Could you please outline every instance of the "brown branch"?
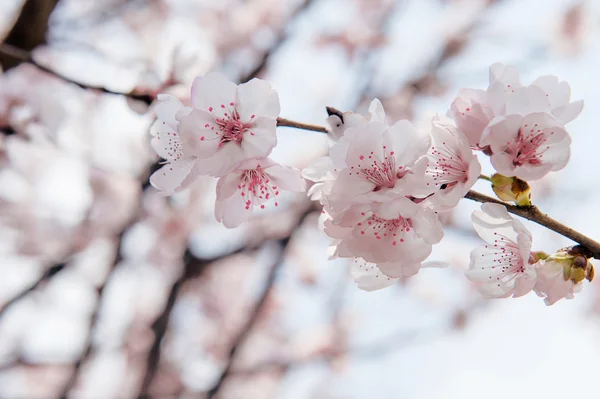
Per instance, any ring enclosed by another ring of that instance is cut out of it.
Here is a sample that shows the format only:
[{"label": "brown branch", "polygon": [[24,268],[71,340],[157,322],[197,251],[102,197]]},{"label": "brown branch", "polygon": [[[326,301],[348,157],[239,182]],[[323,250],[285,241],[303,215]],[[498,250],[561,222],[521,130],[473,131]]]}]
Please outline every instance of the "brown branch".
[{"label": "brown branch", "polygon": [[507,204],[494,198],[472,190],[465,195],[465,198],[482,203],[494,203],[504,205],[508,212],[532,221],[568,238],[576,242],[589,250],[596,259],[600,259],[600,243],[557,221],[541,211],[538,207],[534,206],[528,207],[521,207]]},{"label": "brown branch", "polygon": [[321,126],[303,123],[297,122],[287,119],[281,118],[277,118],[277,127],[291,127],[303,130],[313,131],[317,132],[326,133],[329,131],[325,127]]},{"label": "brown branch", "polygon": [[[49,18],[59,0],[27,0],[23,6],[20,15],[4,41],[7,45],[17,46],[21,48],[30,50],[45,42]],[[5,70],[11,68],[22,62],[20,59],[8,56],[0,52],[0,63]]]}]

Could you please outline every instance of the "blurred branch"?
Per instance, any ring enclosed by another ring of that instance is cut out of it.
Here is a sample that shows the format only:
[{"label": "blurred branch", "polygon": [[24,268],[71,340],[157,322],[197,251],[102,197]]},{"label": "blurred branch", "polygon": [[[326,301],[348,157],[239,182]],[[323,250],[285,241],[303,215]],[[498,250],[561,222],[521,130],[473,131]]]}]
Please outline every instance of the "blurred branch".
[{"label": "blurred branch", "polygon": [[[274,44],[264,53],[259,63],[250,71],[245,75],[240,78],[240,82],[244,83],[260,75],[265,69],[270,58],[282,45],[288,37],[286,29],[285,27],[284,30],[278,34]],[[286,27],[312,4],[313,0],[304,0],[302,4],[299,5],[288,19],[285,25]]]},{"label": "blurred branch", "polygon": [[[279,255],[270,268],[268,275],[265,281],[263,290],[258,299],[244,326],[240,330],[239,334],[233,341],[228,357],[227,363],[214,387],[208,393],[208,399],[216,398],[225,381],[231,373],[232,365],[234,364],[238,350],[245,342],[250,332],[255,324],[258,320],[264,305],[270,293],[275,281],[277,274],[283,263],[286,252],[291,236],[291,235],[280,240],[279,241],[280,248]],[[297,226],[302,225],[303,217]]]},{"label": "blurred branch", "polygon": [[148,94],[123,93],[114,91],[98,86],[88,85],[74,80],[39,63],[33,59],[31,52],[6,43],[0,43],[0,55],[3,55],[21,63],[28,63],[47,73],[52,75],[64,81],[75,85],[83,89],[95,90],[103,93],[124,96],[144,103],[148,105],[151,104],[154,98]]},{"label": "blurred branch", "polygon": [[327,352],[321,352],[309,357],[297,359],[291,359],[279,361],[271,361],[248,368],[232,371],[232,375],[239,376],[250,376],[269,371],[285,371],[292,367],[320,362],[331,362],[343,357],[350,357],[362,360],[376,359],[407,347],[412,344],[417,344],[426,342],[430,342],[448,332],[448,329],[437,326],[438,327],[418,328],[411,331],[402,330],[391,334],[375,342],[342,351],[335,350]]},{"label": "blurred branch", "polygon": [[93,334],[97,327],[98,319],[103,299],[103,293],[112,276],[115,269],[122,259],[121,251],[122,241],[124,235],[127,229],[125,227],[118,235],[116,239],[118,243],[115,254],[115,258],[111,265],[111,267],[106,278],[97,289],[97,300],[96,305],[90,319],[90,326],[85,349],[74,364],[74,368],[72,374],[65,384],[60,398],[67,398],[76,383],[81,371],[81,367],[89,358],[92,352],[93,346]]},{"label": "blurred branch", "polygon": [[154,341],[148,355],[145,375],[141,385],[140,392],[143,395],[148,394],[152,382],[157,371],[160,360],[160,349],[162,340],[167,331],[169,320],[177,298],[182,287],[187,280],[198,277],[205,271],[207,266],[222,259],[226,258],[242,251],[242,249],[237,250],[208,260],[196,258],[188,249],[184,256],[184,269],[182,274],[172,286],[165,306],[160,316],[156,319],[151,328],[154,334]]},{"label": "blurred branch", "polygon": [[[45,42],[45,38],[48,27],[48,21],[51,14],[59,0],[27,0],[22,9],[19,17],[5,39],[6,45],[10,45],[25,49],[30,50]],[[12,57],[5,53],[0,52],[0,63],[4,69],[9,69],[17,65],[23,61],[18,58]]]},{"label": "blurred branch", "polygon": [[17,302],[38,288],[42,284],[47,281],[52,277],[63,269],[67,265],[64,263],[59,263],[48,268],[40,278],[33,284],[28,288],[12,298],[0,308],[0,319],[7,310]]}]

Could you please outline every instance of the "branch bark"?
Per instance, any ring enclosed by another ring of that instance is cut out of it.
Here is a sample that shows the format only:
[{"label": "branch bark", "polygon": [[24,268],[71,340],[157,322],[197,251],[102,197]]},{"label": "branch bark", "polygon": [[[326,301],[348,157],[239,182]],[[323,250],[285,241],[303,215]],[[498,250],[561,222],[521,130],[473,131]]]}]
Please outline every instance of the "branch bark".
[{"label": "branch bark", "polygon": [[[9,45],[16,46],[23,49],[31,50],[37,46],[44,43],[48,27],[48,23],[50,15],[59,1],[57,0],[27,0],[22,9],[19,17],[5,39],[5,43]],[[6,70],[13,67],[24,61],[17,58],[11,57],[4,53],[0,52],[0,63]]]},{"label": "branch bark", "polygon": [[508,212],[534,222],[560,234],[576,242],[591,251],[595,259],[600,259],[600,243],[565,225],[550,217],[535,206],[527,207],[521,207],[508,204],[494,198],[472,190],[465,195],[465,198],[482,203],[494,203],[504,205]]}]

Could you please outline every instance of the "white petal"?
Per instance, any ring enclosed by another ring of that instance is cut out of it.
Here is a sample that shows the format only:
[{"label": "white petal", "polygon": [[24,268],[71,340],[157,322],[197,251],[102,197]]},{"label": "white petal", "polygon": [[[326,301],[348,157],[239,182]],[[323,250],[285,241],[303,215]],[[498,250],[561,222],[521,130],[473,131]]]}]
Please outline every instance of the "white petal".
[{"label": "white petal", "polygon": [[191,96],[192,102],[195,108],[206,112],[211,112],[220,117],[232,107],[233,102],[235,105],[236,91],[237,86],[220,73],[212,72],[207,74],[203,77],[199,77],[194,80],[191,90]]},{"label": "white petal", "polygon": [[386,117],[384,109],[379,99],[375,98],[371,102],[369,106],[369,110],[370,118],[371,121],[378,121],[384,123],[386,123]]},{"label": "white petal", "polygon": [[388,154],[390,150],[394,151],[394,157],[396,161],[396,166],[412,166],[419,158],[427,153],[431,143],[431,138],[427,132],[417,129],[409,122],[405,120],[400,120],[383,133],[383,144],[388,147]]},{"label": "white petal", "polygon": [[157,97],[158,102],[156,104],[154,111],[156,115],[158,120],[162,121],[168,124],[175,129],[178,123],[176,116],[182,109],[187,108],[175,97],[170,95],[164,94],[159,94]]},{"label": "white petal", "polygon": [[278,94],[271,86],[268,82],[260,79],[254,78],[248,82],[238,86],[236,96],[236,109],[240,115],[240,119],[245,122],[252,120],[252,114],[255,118],[262,117],[266,117],[274,119],[278,117],[280,113],[280,106]]},{"label": "white petal", "polygon": [[373,291],[387,287],[397,283],[398,279],[388,277],[380,271],[376,264],[367,262],[360,258],[355,258],[350,267],[351,274],[358,286],[358,288],[367,291]]},{"label": "white petal", "polygon": [[518,69],[516,67],[507,65],[500,63],[496,63],[491,65],[489,71],[489,77],[490,85],[495,82],[499,82],[506,86],[516,87],[520,85]]},{"label": "white petal", "polygon": [[563,124],[567,124],[573,120],[582,112],[584,104],[583,100],[579,100],[570,103],[566,105],[553,109],[552,113],[559,123]]},{"label": "white petal", "polygon": [[216,177],[220,177],[231,172],[242,164],[246,159],[245,155],[241,147],[236,143],[230,142],[222,145],[215,154],[211,158],[200,159],[197,161],[200,165],[202,169],[202,173]]},{"label": "white petal", "polygon": [[[193,174],[192,179],[186,179],[196,164],[193,158],[182,158],[178,160],[165,165],[160,169],[156,171],[151,175],[149,180],[152,186],[161,191],[161,194],[167,195],[171,195],[177,191],[184,189],[197,177]],[[182,185],[185,180],[186,186]]]},{"label": "white petal", "polygon": [[276,164],[265,169],[265,172],[280,189],[296,192],[304,192],[306,189],[306,183],[301,176],[300,171],[292,167]]},{"label": "white petal", "polygon": [[506,146],[507,142],[515,140],[517,136],[523,120],[523,117],[519,115],[509,115],[495,118],[492,120],[485,130],[480,141],[481,146],[486,146],[490,145],[495,154],[496,153],[503,151]]},{"label": "white petal", "polygon": [[237,170],[219,178],[217,184],[216,188],[217,200],[221,200],[234,195],[238,190],[238,186],[240,182],[242,171]]},{"label": "white petal", "polygon": [[243,134],[242,147],[246,158],[260,158],[268,156],[277,143],[276,128],[276,122],[274,119],[259,117],[247,131]]},{"label": "white petal", "polygon": [[506,106],[506,114],[513,114],[526,115],[528,114],[542,112],[550,112],[551,110],[550,103],[546,94],[543,90],[536,86],[531,86],[525,87],[518,88],[508,96]]},{"label": "white petal", "polygon": [[442,226],[438,219],[437,214],[431,211],[424,211],[426,212],[421,212],[411,219],[413,227],[419,236],[428,244],[436,244],[440,242],[444,235]]},{"label": "white petal", "polygon": [[215,216],[218,222],[222,222],[225,227],[230,228],[234,228],[239,226],[248,220],[252,216],[253,208],[251,205],[247,210],[243,198],[239,195],[234,195],[223,199],[217,199],[215,203]]},{"label": "white petal", "polygon": [[356,135],[348,147],[346,158],[346,164],[349,166],[356,166],[369,163],[369,156],[379,159],[383,159],[383,143],[382,145],[383,136],[382,135],[386,127],[382,122],[371,122],[363,127],[351,129],[347,129],[347,133],[356,129]]},{"label": "white petal", "polygon": [[218,150],[221,137],[218,133],[218,129],[215,126],[215,121],[213,116],[205,111],[195,110],[181,119],[179,123],[179,132],[183,144],[190,153],[199,158],[208,158],[214,155]]}]

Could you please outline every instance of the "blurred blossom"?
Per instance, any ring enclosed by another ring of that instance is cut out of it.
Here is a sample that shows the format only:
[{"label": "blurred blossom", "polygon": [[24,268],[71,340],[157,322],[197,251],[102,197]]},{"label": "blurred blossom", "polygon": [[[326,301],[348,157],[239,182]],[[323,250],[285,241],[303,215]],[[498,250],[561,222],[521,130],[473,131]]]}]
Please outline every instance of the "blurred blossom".
[{"label": "blurred blossom", "polygon": [[[600,168],[593,131],[598,124],[598,84],[595,79],[600,51],[596,36],[600,6],[593,1],[383,0],[59,0],[31,55],[34,61],[68,79],[64,80],[25,62],[0,72],[0,398],[68,398],[204,397],[217,386],[219,398],[508,398],[597,398],[597,388],[565,378],[549,379],[558,364],[576,364],[579,381],[594,381],[598,355],[598,283],[581,281],[591,276],[592,264],[570,255],[566,267],[554,258],[539,264],[540,282],[534,290],[554,305],[548,309],[534,294],[511,300],[486,301],[463,274],[469,267],[469,253],[481,243],[469,219],[477,204],[462,201],[449,211],[427,214],[436,231],[426,235],[429,241],[439,241],[438,227],[444,226],[444,237],[436,246],[421,245],[434,264],[413,263],[413,267],[449,265],[445,268],[400,271],[382,283],[380,269],[360,258],[328,260],[329,238],[317,228],[320,208],[301,194],[281,191],[277,206],[266,206],[240,227],[228,230],[215,220],[216,178],[201,176],[171,197],[162,196],[148,180],[163,165],[151,146],[151,126],[162,113],[159,92],[183,107],[192,106],[192,82],[210,72],[219,72],[236,86],[258,76],[267,98],[277,92],[279,106],[267,113],[272,125],[276,116],[332,128],[332,135],[271,126],[263,154],[271,162],[305,170],[305,176],[317,182],[310,190],[313,200],[336,202],[320,220],[348,211],[349,203],[377,187],[377,199],[394,188],[382,175],[372,176],[366,193],[349,184],[330,189],[345,164],[349,145],[343,134],[375,124],[383,130],[405,117],[403,133],[431,128],[431,117],[449,111],[460,129],[467,127],[471,145],[477,145],[496,112],[489,91],[505,95],[510,83],[531,82],[544,95],[545,115],[555,123],[569,123],[571,162],[552,166],[556,171],[531,184],[533,202],[550,215],[591,237],[600,238],[596,187],[589,172]],[[39,8],[27,15],[20,13],[25,0],[1,0],[0,40],[22,48],[24,39],[11,34],[15,23],[30,35],[44,25],[34,20]],[[493,174],[488,157],[469,158],[469,176],[463,187],[448,177],[451,190],[436,194],[441,205],[454,202],[470,187],[493,195],[488,183],[475,182],[479,163],[483,174]],[[502,219],[542,250],[557,255],[572,242],[527,221],[520,226]],[[466,143],[443,144],[454,129],[438,118],[435,145],[439,151],[468,151]],[[387,259],[390,250],[368,245],[361,254],[370,260]],[[357,159],[368,148],[384,145],[363,132],[360,148],[351,148]],[[335,163],[323,160],[333,140],[342,156]],[[441,155],[425,145],[416,155],[437,158]],[[517,104],[515,114],[530,114],[526,104]],[[501,293],[511,295],[516,287],[511,279]],[[389,288],[372,293],[357,289],[353,276],[361,288]],[[422,170],[437,178],[445,171]],[[504,65],[517,65],[521,77]],[[67,80],[93,86],[86,90]],[[485,137],[494,148],[504,144]]]}]

